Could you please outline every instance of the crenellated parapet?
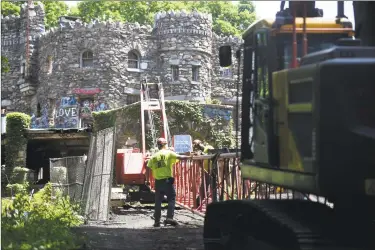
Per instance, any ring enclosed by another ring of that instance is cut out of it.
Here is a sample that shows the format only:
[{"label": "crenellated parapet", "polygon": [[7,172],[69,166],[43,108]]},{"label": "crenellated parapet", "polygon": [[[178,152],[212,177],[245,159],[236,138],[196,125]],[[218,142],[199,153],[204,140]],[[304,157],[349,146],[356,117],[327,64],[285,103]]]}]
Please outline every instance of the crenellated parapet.
[{"label": "crenellated parapet", "polygon": [[13,30],[20,29],[21,27],[21,20],[20,16],[11,15],[9,16],[4,16],[6,17],[1,16],[1,24],[2,32],[5,32]]},{"label": "crenellated parapet", "polygon": [[204,21],[206,20],[212,22],[212,16],[211,14],[198,12],[194,10],[194,11],[189,12],[185,10],[177,11],[171,10],[171,11],[164,12],[166,11],[158,12],[155,16],[155,22],[173,18],[189,18],[189,19],[193,18],[199,21],[199,20]]},{"label": "crenellated parapet", "polygon": [[216,43],[221,44],[219,45],[223,45],[227,44],[230,45],[234,45],[243,43],[243,39],[239,38],[241,37],[231,36],[231,35],[229,36],[216,36],[215,39]]},{"label": "crenellated parapet", "polygon": [[[119,22],[105,21],[96,21],[94,20],[89,23],[85,23],[78,20],[73,21],[61,24],[59,27],[55,27],[48,30],[40,35],[42,39],[53,37],[57,34],[63,34],[66,32],[89,32],[93,34],[96,32],[118,32],[119,34],[126,33],[131,33],[135,32],[139,33],[150,34],[153,28],[149,25],[141,25],[138,23]],[[97,35],[100,36],[100,33]]]},{"label": "crenellated parapet", "polygon": [[212,37],[212,14],[200,13],[196,11],[189,12],[183,11],[176,11],[160,12],[155,15],[155,23],[156,33],[160,36],[164,36],[184,34],[195,36],[205,36]]}]

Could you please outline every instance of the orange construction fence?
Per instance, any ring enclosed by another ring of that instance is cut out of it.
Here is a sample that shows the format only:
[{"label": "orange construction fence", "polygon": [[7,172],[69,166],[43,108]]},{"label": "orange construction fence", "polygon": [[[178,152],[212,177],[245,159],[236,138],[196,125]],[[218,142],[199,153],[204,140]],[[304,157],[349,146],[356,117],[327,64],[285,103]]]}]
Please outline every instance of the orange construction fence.
[{"label": "orange construction fence", "polygon": [[[208,204],[214,201],[249,198],[251,191],[252,182],[246,180],[242,180],[240,170],[239,161],[235,153],[220,153],[222,154],[195,156],[179,162],[174,166],[174,171],[176,195],[176,203],[185,208],[202,215],[204,214]],[[154,180],[150,173],[148,179],[152,190],[154,188]]]}]

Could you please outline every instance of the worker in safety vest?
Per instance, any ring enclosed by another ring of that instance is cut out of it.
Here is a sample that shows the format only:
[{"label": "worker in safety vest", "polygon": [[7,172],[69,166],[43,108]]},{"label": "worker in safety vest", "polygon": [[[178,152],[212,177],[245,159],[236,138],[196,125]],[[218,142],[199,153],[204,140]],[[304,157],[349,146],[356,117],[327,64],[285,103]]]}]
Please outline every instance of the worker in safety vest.
[{"label": "worker in safety vest", "polygon": [[[200,197],[205,198],[206,198],[206,193],[208,192],[210,183],[210,175],[209,170],[210,160],[203,160],[203,165],[205,184],[203,180],[201,180],[200,190],[200,194],[198,194],[197,200],[197,204],[199,207],[200,203]],[[198,152],[203,155],[207,155],[209,151],[210,150],[214,149],[212,146],[208,145],[204,145],[202,141],[198,140],[194,140],[193,143],[193,150],[194,152]],[[212,172],[212,165],[211,163],[211,169],[210,169]],[[206,188],[203,187],[207,186],[206,187]]]},{"label": "worker in safety vest", "polygon": [[164,222],[165,226],[167,224],[177,226],[178,222],[173,219],[174,215],[176,193],[174,188],[173,165],[179,161],[179,159],[185,159],[190,157],[186,156],[179,155],[172,151],[168,149],[166,139],[162,138],[157,139],[157,144],[159,151],[152,156],[146,165],[152,170],[153,177],[155,178],[155,196],[154,227],[160,227],[161,211],[161,204],[165,194],[167,196],[168,204],[167,218]]}]

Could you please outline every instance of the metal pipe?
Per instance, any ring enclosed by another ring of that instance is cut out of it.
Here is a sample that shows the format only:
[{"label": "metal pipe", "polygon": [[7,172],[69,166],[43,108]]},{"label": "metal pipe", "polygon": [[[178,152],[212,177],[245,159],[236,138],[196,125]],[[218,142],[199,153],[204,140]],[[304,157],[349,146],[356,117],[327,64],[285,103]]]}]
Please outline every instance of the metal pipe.
[{"label": "metal pipe", "polygon": [[303,11],[303,56],[305,56],[308,52],[308,42],[306,30],[306,24],[307,8],[306,3],[303,3],[304,6],[302,7],[304,8]]},{"label": "metal pipe", "polygon": [[141,86],[140,96],[141,116],[141,124],[142,142],[142,154],[144,158],[146,154],[146,148],[145,131],[145,127],[144,110],[144,103],[143,105],[144,99],[144,89],[142,83]]},{"label": "metal pipe", "polygon": [[297,42],[296,25],[296,8],[294,4],[292,5],[293,21],[293,35],[292,52],[292,63],[291,68],[296,68],[297,66]]}]

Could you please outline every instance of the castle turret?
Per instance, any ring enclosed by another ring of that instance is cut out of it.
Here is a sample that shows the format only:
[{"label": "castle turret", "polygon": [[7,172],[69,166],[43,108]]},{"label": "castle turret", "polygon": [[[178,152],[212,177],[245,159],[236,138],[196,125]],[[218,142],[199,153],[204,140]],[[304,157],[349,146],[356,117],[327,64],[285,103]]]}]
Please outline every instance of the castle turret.
[{"label": "castle turret", "polygon": [[[2,55],[8,59],[10,68],[9,72],[2,74],[2,106],[9,110],[26,111],[30,100],[26,96],[35,94],[35,90],[32,77],[28,77],[37,74],[38,64],[34,48],[36,48],[39,35],[44,32],[44,8],[42,4],[35,5],[32,3],[29,5],[26,3],[21,6],[21,11],[20,16],[12,16],[2,17],[1,23],[2,27],[1,37],[2,41]],[[29,59],[29,64],[27,65],[27,60],[26,51],[28,51]],[[29,42],[29,46],[27,46],[27,39]]]},{"label": "castle turret", "polygon": [[204,100],[210,96],[211,92],[211,77],[210,73],[212,66],[211,58],[212,48],[212,16],[209,14],[199,13],[195,11],[188,13],[184,11],[169,11],[168,13],[164,12],[156,14],[155,19],[155,30],[158,40],[158,48],[162,80],[166,91],[166,95],[172,99],[189,100]]}]

